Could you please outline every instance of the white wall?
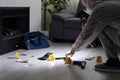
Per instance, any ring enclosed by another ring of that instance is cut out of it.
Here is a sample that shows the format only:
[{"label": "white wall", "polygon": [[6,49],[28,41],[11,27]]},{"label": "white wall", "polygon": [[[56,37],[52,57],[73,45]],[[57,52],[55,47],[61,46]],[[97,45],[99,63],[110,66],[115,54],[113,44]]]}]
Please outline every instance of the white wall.
[{"label": "white wall", "polygon": [[0,0],[0,7],[3,7],[1,6],[6,7],[10,7],[8,6],[12,7],[10,6],[15,7],[13,6],[18,7],[30,7],[30,31],[36,31],[41,30],[41,0]]},{"label": "white wall", "polygon": [[66,12],[70,12],[75,13],[78,5],[79,0],[71,0],[68,2],[68,6]]}]

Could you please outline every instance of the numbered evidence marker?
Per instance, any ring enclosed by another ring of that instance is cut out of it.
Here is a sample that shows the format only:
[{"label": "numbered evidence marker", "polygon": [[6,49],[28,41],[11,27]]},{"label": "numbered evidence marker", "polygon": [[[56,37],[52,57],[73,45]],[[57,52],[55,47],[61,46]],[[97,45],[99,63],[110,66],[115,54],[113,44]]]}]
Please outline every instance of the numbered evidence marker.
[{"label": "numbered evidence marker", "polygon": [[55,57],[53,53],[49,55],[49,61],[53,62],[54,60],[55,62]]},{"label": "numbered evidence marker", "polygon": [[96,62],[99,63],[103,62],[102,61],[102,56],[97,56],[96,58]]},{"label": "numbered evidence marker", "polygon": [[16,52],[16,58],[19,59],[15,61],[17,62],[26,63],[28,63],[28,60],[21,60],[21,57],[19,52]]},{"label": "numbered evidence marker", "polygon": [[72,59],[71,61],[70,57],[66,57],[65,62],[65,64],[72,64]]},{"label": "numbered evidence marker", "polygon": [[21,58],[20,53],[18,52],[16,52],[16,57],[19,61]]}]

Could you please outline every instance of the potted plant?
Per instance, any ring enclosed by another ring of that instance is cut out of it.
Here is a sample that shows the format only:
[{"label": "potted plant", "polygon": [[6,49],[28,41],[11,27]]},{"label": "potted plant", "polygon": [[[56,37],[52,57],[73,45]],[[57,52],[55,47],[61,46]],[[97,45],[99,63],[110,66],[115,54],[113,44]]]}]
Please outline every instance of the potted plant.
[{"label": "potted plant", "polygon": [[57,13],[58,13],[66,9],[68,5],[67,2],[71,0],[41,0],[42,4],[42,6],[44,17],[44,26],[43,30],[47,29],[46,28],[46,16],[47,10],[50,14]]}]

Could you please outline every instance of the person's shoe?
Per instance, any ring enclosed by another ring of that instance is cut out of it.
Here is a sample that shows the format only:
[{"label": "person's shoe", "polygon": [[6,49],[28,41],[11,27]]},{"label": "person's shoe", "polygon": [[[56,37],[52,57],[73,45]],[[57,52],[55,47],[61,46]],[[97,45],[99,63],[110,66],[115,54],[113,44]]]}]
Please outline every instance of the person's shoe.
[{"label": "person's shoe", "polygon": [[118,66],[110,66],[105,63],[102,63],[100,64],[95,65],[95,70],[107,72],[116,73],[120,73],[120,67],[118,63]]}]

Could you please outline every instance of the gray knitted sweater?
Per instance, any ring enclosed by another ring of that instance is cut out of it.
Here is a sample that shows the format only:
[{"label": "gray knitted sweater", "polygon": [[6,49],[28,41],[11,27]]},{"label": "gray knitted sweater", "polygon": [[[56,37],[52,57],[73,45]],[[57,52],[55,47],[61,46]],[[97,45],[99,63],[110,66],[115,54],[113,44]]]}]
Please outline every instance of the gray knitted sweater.
[{"label": "gray knitted sweater", "polygon": [[[92,12],[87,21],[78,37],[73,45],[73,48],[77,49],[80,48],[80,49],[85,47],[87,44],[91,43],[94,39],[100,35],[103,30],[105,31],[106,29],[106,27],[111,27],[118,30],[119,32],[120,30],[120,0],[99,0],[95,2],[94,7],[92,10]],[[120,45],[120,41],[118,41],[119,43]]]}]

